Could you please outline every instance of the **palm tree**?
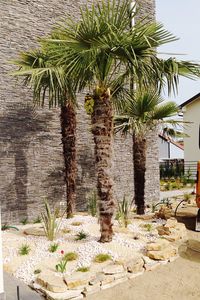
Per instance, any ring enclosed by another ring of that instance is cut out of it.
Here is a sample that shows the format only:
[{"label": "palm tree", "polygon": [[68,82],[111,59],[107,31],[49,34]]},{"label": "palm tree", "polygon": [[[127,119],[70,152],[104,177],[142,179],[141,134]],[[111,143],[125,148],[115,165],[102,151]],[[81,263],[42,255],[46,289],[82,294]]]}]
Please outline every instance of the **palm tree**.
[{"label": "palm tree", "polygon": [[59,106],[61,109],[60,119],[63,150],[64,161],[65,165],[65,176],[67,200],[67,216],[71,217],[75,209],[76,197],[76,172],[77,168],[76,163],[76,100],[75,93],[76,87],[73,80],[67,76],[63,68],[53,65],[53,61],[49,55],[42,49],[21,53],[21,54],[19,59],[12,62],[19,67],[19,70],[13,73],[13,75],[24,77],[24,84],[32,87],[33,91],[33,99],[35,103],[43,107],[45,104],[45,99],[48,99],[49,108]]},{"label": "palm tree", "polygon": [[45,46],[54,58],[54,63],[58,66],[64,66],[66,72],[81,82],[88,86],[90,92],[86,99],[86,107],[91,115],[92,131],[94,137],[95,147],[95,158],[97,174],[97,187],[99,199],[99,204],[101,235],[100,242],[109,242],[112,238],[113,233],[112,226],[112,217],[114,212],[115,202],[113,194],[112,167],[113,135],[113,124],[114,104],[117,104],[117,109],[123,106],[124,92],[123,84],[127,82],[131,76],[140,88],[141,85],[157,84],[160,89],[167,81],[169,89],[176,87],[179,75],[196,75],[198,70],[197,65],[187,62],[178,62],[174,59],[167,61],[157,58],[156,47],[175,40],[174,36],[168,32],[159,24],[155,23],[147,24],[141,23],[134,26],[130,32],[129,28],[130,24],[128,7],[131,2],[127,0],[121,1],[109,0],[92,6],[90,10],[86,7],[85,11],[81,11],[81,17],[79,21],[69,20],[69,19],[58,24],[51,37],[46,39],[44,43]]},{"label": "palm tree", "polygon": [[120,131],[124,134],[130,133],[132,137],[133,147],[133,154],[134,176],[134,196],[135,202],[137,209],[137,213],[141,215],[145,213],[145,183],[146,161],[147,140],[146,137],[150,130],[158,130],[159,125],[163,125],[168,123],[176,125],[178,123],[172,119],[165,119],[176,115],[178,111],[178,106],[173,102],[167,102],[163,103],[163,101],[158,92],[152,91],[139,90],[134,94],[130,95],[126,101],[122,111],[121,110],[121,115],[115,117],[116,131]]}]

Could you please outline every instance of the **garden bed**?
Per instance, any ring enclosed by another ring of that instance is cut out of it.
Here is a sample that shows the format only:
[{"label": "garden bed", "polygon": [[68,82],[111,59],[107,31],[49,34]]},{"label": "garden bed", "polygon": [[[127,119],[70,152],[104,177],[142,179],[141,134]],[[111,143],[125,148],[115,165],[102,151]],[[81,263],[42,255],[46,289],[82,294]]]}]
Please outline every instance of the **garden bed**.
[{"label": "garden bed", "polygon": [[[167,221],[159,219],[153,219],[151,215],[148,220],[132,218],[127,228],[119,226],[118,221],[114,221],[114,228],[115,234],[112,242],[103,244],[98,242],[99,236],[99,226],[97,218],[81,214],[75,216],[71,219],[63,219],[58,237],[52,242],[47,240],[41,224],[28,224],[19,226],[19,231],[11,230],[3,232],[3,254],[4,270],[12,274],[47,297],[49,299],[80,299],[89,293],[93,293],[113,286],[141,274],[145,271],[151,270],[161,264],[165,264],[170,261],[178,257],[177,244],[186,239],[186,233],[185,226],[172,218]],[[60,263],[64,261],[64,257],[67,260],[66,269],[61,270]]]}]

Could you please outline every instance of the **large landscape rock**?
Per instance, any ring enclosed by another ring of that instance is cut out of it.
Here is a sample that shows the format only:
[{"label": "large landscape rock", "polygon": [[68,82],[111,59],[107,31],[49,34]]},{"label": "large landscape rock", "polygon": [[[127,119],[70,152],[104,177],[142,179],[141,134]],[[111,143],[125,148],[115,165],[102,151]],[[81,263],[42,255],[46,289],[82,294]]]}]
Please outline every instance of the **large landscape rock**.
[{"label": "large landscape rock", "polygon": [[71,299],[76,300],[83,299],[83,295],[81,294],[81,290],[68,290],[62,293],[57,293],[51,292],[43,288],[41,288],[41,290],[48,300],[69,300]]},{"label": "large landscape rock", "polygon": [[148,243],[146,247],[147,251],[158,251],[163,250],[169,246],[169,242],[167,240],[163,239],[160,239],[155,242],[153,243]]},{"label": "large landscape rock", "polygon": [[70,275],[65,275],[64,278],[65,283],[66,283],[68,288],[71,289],[76,289],[80,287],[82,288],[84,286],[90,284],[88,283],[94,279],[95,279],[95,275],[90,273],[86,273],[76,272],[69,276]]},{"label": "large landscape rock", "polygon": [[124,267],[122,265],[116,264],[111,264],[107,266],[103,269],[103,273],[106,275],[112,275],[124,272]]},{"label": "large landscape rock", "polygon": [[168,247],[163,250],[157,251],[147,251],[147,256],[152,259],[165,261],[170,259],[172,257],[176,256],[178,252],[177,248],[171,245],[168,246]]},{"label": "large landscape rock", "polygon": [[142,271],[143,270],[144,262],[141,255],[138,254],[133,257],[129,259],[125,259],[117,262],[119,264],[123,265],[124,269],[131,273],[138,273]]},{"label": "large landscape rock", "polygon": [[44,228],[42,227],[30,227],[24,230],[24,234],[28,235],[39,236],[45,236]]},{"label": "large landscape rock", "polygon": [[64,281],[62,277],[57,276],[52,272],[47,272],[46,270],[46,272],[39,274],[36,280],[36,282],[49,291],[56,293],[61,293],[66,292],[68,288]]}]

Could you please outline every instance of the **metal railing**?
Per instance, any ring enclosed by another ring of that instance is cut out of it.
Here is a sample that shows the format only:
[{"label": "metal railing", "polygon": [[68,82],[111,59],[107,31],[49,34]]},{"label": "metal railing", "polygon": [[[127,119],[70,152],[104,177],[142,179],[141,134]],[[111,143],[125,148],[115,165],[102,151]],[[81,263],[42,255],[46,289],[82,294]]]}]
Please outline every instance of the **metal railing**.
[{"label": "metal railing", "polygon": [[196,179],[197,167],[197,161],[193,161],[175,160],[166,160],[168,161],[160,162],[160,179],[180,178],[184,178],[189,181],[191,180],[195,180]]}]

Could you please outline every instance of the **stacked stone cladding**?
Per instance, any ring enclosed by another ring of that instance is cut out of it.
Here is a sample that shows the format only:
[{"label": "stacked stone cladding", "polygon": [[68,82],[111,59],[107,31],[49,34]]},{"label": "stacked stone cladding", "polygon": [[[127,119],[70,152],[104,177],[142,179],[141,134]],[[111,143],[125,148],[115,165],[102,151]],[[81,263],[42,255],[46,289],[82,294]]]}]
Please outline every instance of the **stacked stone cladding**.
[{"label": "stacked stone cladding", "polygon": [[[61,141],[59,116],[60,112],[59,108],[50,109],[33,107],[32,100],[32,93],[30,89],[22,85],[20,80],[17,80],[10,75],[13,67],[10,61],[18,56],[19,52],[36,47],[38,37],[42,36],[50,31],[54,22],[66,14],[78,18],[79,7],[85,5],[87,1],[81,0],[72,1],[68,0],[1,0],[0,5],[0,112],[0,197],[3,221],[16,222],[26,216],[32,219],[36,218],[40,213],[44,198],[48,198],[53,203],[65,201],[66,197],[64,181],[62,149]],[[83,103],[84,95],[79,95],[79,107],[77,111],[78,124],[77,133],[77,154],[78,166],[77,189],[77,209],[82,210],[87,208],[86,196],[88,192],[95,188],[94,150],[92,136],[90,132],[90,121],[84,110]],[[121,200],[124,194],[132,196],[133,192],[133,178],[132,145],[130,136],[126,139],[116,136],[114,146],[114,164],[113,169],[116,199]],[[148,139],[146,198],[151,199],[158,199],[159,191],[158,148],[156,134],[152,133]],[[141,1],[145,9],[154,13],[154,1]]]}]

